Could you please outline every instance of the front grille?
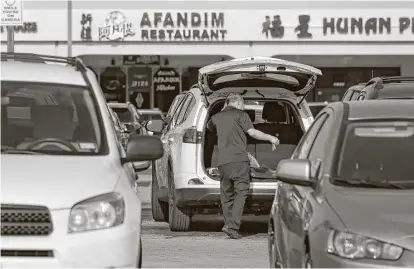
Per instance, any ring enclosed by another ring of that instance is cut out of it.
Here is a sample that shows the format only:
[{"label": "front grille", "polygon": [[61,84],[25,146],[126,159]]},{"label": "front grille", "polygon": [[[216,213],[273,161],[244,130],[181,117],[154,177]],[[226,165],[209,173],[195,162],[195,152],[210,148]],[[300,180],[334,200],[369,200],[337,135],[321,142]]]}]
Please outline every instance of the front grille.
[{"label": "front grille", "polygon": [[12,250],[2,249],[1,252],[1,257],[54,257],[54,255],[53,251],[49,250]]},{"label": "front grille", "polygon": [[45,236],[50,235],[53,229],[51,217],[49,210],[45,207],[37,206],[15,205],[1,205],[1,236]]}]

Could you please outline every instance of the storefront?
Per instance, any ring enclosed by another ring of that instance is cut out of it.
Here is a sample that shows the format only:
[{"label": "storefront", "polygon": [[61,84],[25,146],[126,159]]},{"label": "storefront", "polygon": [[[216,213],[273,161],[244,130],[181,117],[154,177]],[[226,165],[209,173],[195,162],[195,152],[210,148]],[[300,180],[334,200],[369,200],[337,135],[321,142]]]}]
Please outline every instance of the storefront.
[{"label": "storefront", "polygon": [[[294,5],[295,1],[268,2],[266,9],[258,9],[254,1],[238,5],[237,9],[229,7],[229,2],[215,2],[214,6],[199,1],[185,2],[152,2],[130,1],[114,2],[104,1],[96,8],[96,2],[79,1],[73,2],[72,47],[73,55],[82,57],[85,63],[93,69],[109,97],[124,101],[129,100],[139,107],[159,107],[165,111],[176,94],[187,89],[196,82],[198,68],[208,64],[227,59],[250,56],[272,56],[309,64],[322,69],[324,74],[318,83],[318,87],[307,99],[314,101],[338,101],[346,89],[355,84],[369,80],[373,76],[414,75],[414,4],[406,1],[405,6],[391,2],[381,1],[365,6],[358,2],[316,2],[307,8]],[[43,9],[39,6],[25,4],[24,17],[31,26],[30,30],[16,29],[16,52],[37,52],[67,56],[67,15],[66,5],[54,4],[53,8]],[[6,50],[6,44],[2,41],[2,51]],[[3,41],[7,35],[2,32]]]}]

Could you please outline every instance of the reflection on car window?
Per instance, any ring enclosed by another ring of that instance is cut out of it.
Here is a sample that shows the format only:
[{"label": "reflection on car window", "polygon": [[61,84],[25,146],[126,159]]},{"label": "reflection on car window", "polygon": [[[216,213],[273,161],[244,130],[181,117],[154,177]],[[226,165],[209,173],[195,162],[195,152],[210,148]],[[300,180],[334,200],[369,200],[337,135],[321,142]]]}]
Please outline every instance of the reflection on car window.
[{"label": "reflection on car window", "polygon": [[19,82],[1,81],[2,100],[1,113],[2,135],[1,139],[2,149],[29,150],[61,154],[92,153],[99,153],[101,148],[101,136],[99,123],[91,93],[88,89],[80,86],[61,85],[45,83]]},{"label": "reflection on car window", "polygon": [[133,122],[134,120],[133,115],[129,110],[127,107],[112,107],[112,110],[116,113],[118,117],[121,122],[126,123]]},{"label": "reflection on car window", "polygon": [[401,125],[395,126],[391,123],[382,124],[376,123],[355,125],[348,128],[345,141],[342,148],[339,170],[339,176],[341,180],[358,180],[397,183],[407,188],[414,188],[414,167],[413,163],[414,157],[414,121],[407,125]]}]

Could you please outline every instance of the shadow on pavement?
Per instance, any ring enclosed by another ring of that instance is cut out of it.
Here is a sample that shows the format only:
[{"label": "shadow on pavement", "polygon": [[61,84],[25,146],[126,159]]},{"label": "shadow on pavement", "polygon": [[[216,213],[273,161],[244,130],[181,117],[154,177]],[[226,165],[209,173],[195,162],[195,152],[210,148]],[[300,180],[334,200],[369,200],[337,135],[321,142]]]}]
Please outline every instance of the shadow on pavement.
[{"label": "shadow on pavement", "polygon": [[[191,228],[190,232],[222,232],[222,228],[224,224],[223,219],[221,215],[194,215],[192,221]],[[256,216],[248,215],[243,217],[243,223],[240,232],[245,237],[261,233],[267,233],[268,227],[268,216]],[[151,208],[143,208],[143,219],[155,223],[153,219],[152,220]],[[151,227],[152,230],[164,230],[169,229],[166,222],[165,225],[155,227]],[[165,224],[161,222],[157,223]]]}]

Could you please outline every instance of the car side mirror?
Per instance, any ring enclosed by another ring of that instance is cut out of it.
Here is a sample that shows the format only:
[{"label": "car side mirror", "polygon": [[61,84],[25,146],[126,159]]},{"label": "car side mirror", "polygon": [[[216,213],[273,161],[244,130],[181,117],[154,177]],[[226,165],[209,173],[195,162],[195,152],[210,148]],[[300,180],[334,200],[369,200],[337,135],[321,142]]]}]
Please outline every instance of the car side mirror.
[{"label": "car side mirror", "polygon": [[145,128],[149,131],[155,133],[161,133],[165,126],[164,123],[164,121],[160,119],[153,119],[155,120],[150,120],[146,123]]},{"label": "car side mirror", "polygon": [[132,124],[128,123],[124,123],[123,126],[123,127],[125,131],[125,132],[130,133],[132,133],[135,129],[135,128]]},{"label": "car side mirror", "polygon": [[164,152],[161,140],[157,137],[146,135],[131,134],[131,135],[126,146],[126,157],[121,158],[121,162],[122,164],[130,162],[149,161],[157,160],[163,156]]},{"label": "car side mirror", "polygon": [[276,178],[281,181],[289,184],[315,188],[316,181],[312,176],[312,165],[310,160],[306,159],[287,159],[279,162],[276,171]]}]

